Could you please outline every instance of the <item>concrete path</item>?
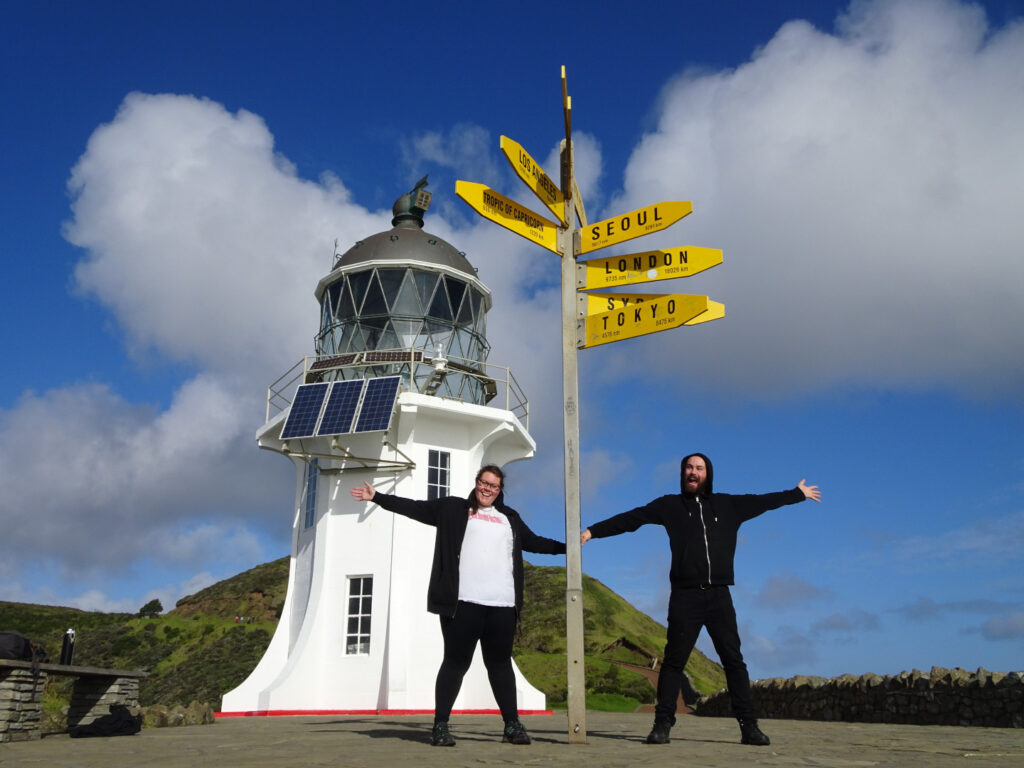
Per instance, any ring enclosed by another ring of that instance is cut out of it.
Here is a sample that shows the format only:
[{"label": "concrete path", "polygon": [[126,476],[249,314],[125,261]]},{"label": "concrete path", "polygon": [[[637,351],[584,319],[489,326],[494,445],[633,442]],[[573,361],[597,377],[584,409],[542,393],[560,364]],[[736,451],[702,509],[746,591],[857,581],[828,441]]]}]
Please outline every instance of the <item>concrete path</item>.
[{"label": "concrete path", "polygon": [[652,722],[649,714],[587,713],[588,744],[568,745],[565,712],[552,715],[523,717],[535,742],[529,746],[514,746],[500,743],[500,720],[494,716],[457,716],[451,721],[458,744],[453,748],[431,748],[427,742],[432,718],[420,716],[389,718],[356,716],[228,718],[206,726],[148,729],[135,736],[76,739],[58,733],[36,741],[0,744],[0,764],[6,768],[138,768],[143,765],[170,768],[300,768],[324,766],[347,768],[430,768],[434,766],[569,766],[604,767],[669,766],[734,768],[745,765],[838,767],[865,766],[967,766],[989,768],[1024,767],[1024,730],[763,720],[760,725],[773,741],[770,747],[740,746],[738,727],[733,719],[681,717],[667,746],[649,746],[642,742]]}]

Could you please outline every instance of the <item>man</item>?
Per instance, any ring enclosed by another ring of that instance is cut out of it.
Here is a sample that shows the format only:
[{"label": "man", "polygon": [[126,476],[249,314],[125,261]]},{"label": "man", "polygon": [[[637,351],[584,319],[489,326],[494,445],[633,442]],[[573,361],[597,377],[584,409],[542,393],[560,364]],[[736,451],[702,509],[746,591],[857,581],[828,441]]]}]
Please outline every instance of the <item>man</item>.
[{"label": "man", "polygon": [[665,495],[647,504],[590,526],[581,533],[581,546],[592,538],[602,538],[633,531],[646,524],[662,524],[668,533],[672,555],[670,573],[671,594],[669,603],[667,642],[658,680],[654,727],[646,739],[649,744],[668,744],[686,664],[702,627],[706,627],[724,669],[734,716],[739,720],[742,744],[765,746],[771,742],[757,725],[747,669],[742,657],[735,613],[729,588],[734,582],[733,563],[739,525],[769,510],[810,499],[820,503],[818,486],[807,486],[804,479],[793,490],[757,495],[733,495],[713,492],[713,465],[707,456],[695,452],[681,461],[681,494]]}]

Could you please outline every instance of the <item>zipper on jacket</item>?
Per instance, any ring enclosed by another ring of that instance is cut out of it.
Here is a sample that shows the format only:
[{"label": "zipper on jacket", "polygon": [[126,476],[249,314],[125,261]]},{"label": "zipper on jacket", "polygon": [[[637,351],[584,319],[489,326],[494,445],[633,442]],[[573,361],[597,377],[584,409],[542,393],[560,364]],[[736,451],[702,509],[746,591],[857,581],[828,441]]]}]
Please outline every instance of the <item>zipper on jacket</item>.
[{"label": "zipper on jacket", "polygon": [[703,508],[699,496],[696,499],[698,505],[703,532],[708,568],[708,579],[707,584],[711,585],[711,571],[710,552],[707,535],[707,530],[703,515]]}]

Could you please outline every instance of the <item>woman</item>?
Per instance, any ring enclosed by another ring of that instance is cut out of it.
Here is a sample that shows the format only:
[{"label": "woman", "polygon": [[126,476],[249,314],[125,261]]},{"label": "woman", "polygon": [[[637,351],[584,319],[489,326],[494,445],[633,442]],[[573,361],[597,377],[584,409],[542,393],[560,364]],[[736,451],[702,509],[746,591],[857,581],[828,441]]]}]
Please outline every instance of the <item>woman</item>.
[{"label": "woman", "polygon": [[503,494],[504,474],[498,466],[486,465],[477,472],[475,487],[466,499],[450,496],[424,502],[378,492],[368,482],[350,491],[353,499],[374,502],[383,508],[437,528],[427,600],[428,611],[439,615],[445,653],[435,683],[435,718],[431,739],[432,746],[455,746],[455,740],[447,726],[451,711],[479,641],[492,690],[505,723],[502,741],[522,746],[532,741],[518,717],[516,688],[511,658],[516,627],[523,600],[523,551],[547,554],[565,554],[565,544],[534,534],[515,510],[505,506]]}]

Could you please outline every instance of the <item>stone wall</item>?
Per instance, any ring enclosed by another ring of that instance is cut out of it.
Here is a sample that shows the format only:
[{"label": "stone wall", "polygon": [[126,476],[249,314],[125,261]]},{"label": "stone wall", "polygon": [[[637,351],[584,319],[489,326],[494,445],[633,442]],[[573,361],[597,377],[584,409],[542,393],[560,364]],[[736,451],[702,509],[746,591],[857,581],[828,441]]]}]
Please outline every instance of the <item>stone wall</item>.
[{"label": "stone wall", "polygon": [[138,708],[139,688],[139,678],[121,677],[80,677],[75,680],[67,717],[67,728],[71,728],[90,724],[99,718],[110,714],[112,705],[122,705],[134,708]]},{"label": "stone wall", "polygon": [[0,668],[0,742],[26,740],[40,737],[40,703],[43,690],[45,686],[46,675],[41,673],[34,675],[29,669],[12,669]]},{"label": "stone wall", "polygon": [[[1024,728],[1024,673],[992,673],[980,668],[976,672],[933,667],[929,674],[915,670],[894,675],[846,675],[830,679],[806,676],[783,679],[778,678],[756,681],[752,685],[758,717],[767,718],[833,721]],[[727,692],[723,690],[698,702],[697,715],[732,716]]]}]

